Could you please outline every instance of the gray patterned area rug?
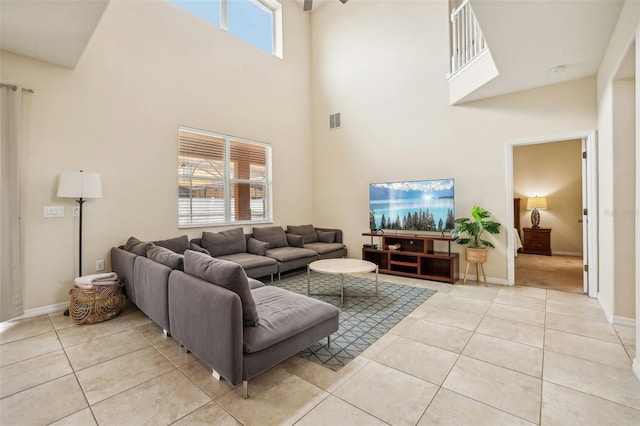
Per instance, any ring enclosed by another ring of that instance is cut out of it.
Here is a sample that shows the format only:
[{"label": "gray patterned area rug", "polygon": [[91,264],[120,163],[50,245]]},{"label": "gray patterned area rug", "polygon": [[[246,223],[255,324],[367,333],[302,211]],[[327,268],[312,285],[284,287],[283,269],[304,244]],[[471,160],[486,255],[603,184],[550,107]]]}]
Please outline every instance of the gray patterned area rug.
[{"label": "gray patterned area rug", "polygon": [[[375,281],[359,277],[345,275],[344,279],[345,293],[344,304],[341,308],[338,331],[331,335],[331,347],[327,348],[326,339],[302,351],[299,355],[336,371],[342,368],[437,291],[433,290],[379,281],[379,297],[357,297],[353,295],[372,295],[375,291]],[[340,293],[340,279],[339,275],[322,274],[311,272],[311,293]],[[302,294],[307,295],[307,272],[293,272],[282,276],[281,281],[274,281],[273,285]],[[334,305],[340,308],[340,296],[311,296]]]}]

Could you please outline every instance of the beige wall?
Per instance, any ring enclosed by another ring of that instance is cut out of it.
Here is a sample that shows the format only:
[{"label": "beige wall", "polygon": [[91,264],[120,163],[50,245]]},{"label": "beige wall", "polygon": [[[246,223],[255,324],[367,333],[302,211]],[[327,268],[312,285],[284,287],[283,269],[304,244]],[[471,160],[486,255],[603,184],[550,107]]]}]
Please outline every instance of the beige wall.
[{"label": "beige wall", "polygon": [[[612,210],[605,209],[605,216],[611,216],[614,223],[615,256],[614,260],[615,282],[622,283],[635,275],[635,218],[636,214],[635,203],[635,176],[636,172],[635,147],[635,80],[629,78],[614,81],[613,88],[613,118],[614,128],[613,139],[614,147],[613,152],[614,174],[614,205]],[[616,285],[616,290],[614,296],[614,311],[616,316],[628,318],[635,318],[634,286],[630,285]]]},{"label": "beige wall", "polygon": [[[612,213],[616,208],[616,191],[622,190],[619,186],[620,182],[624,182],[623,175],[619,175],[615,167],[615,157],[614,152],[618,143],[638,143],[639,133],[626,142],[622,142],[616,135],[614,118],[621,101],[620,94],[616,95],[614,90],[620,65],[634,42],[640,29],[640,2],[626,1],[620,14],[619,19],[600,66],[597,77],[598,109],[598,118],[599,188],[598,193],[599,201],[599,292],[598,299],[609,321],[614,321],[615,317],[629,317],[630,313],[627,306],[621,306],[619,301],[626,299],[636,301],[635,312],[640,309],[640,278],[637,273],[620,276],[616,270],[616,255],[620,252],[615,238],[616,224],[620,220]],[[640,341],[640,318],[636,315],[636,333]],[[636,87],[634,107],[637,112],[640,96]],[[640,239],[636,233],[635,250],[640,250]],[[640,378],[640,365],[636,356],[636,373]],[[633,169],[638,170],[637,159]],[[634,127],[638,126],[637,114]],[[638,195],[637,186],[632,190]],[[628,181],[623,187],[628,188]]]},{"label": "beige wall", "polygon": [[582,218],[582,154],[581,140],[567,141],[517,146],[513,148],[514,196],[521,198],[521,209],[520,214],[521,228],[531,227],[531,211],[526,210],[527,201],[529,197],[539,196],[547,198],[548,210],[539,210],[541,218],[540,227],[552,228],[551,239],[552,254],[583,255],[582,224],[577,221]]},{"label": "beige wall", "polygon": [[[36,89],[36,94],[26,96],[25,115],[29,121],[24,132],[22,205],[25,259],[25,310],[64,302],[77,272],[77,220],[71,217],[72,200],[56,198],[58,178],[63,171],[84,169],[102,174],[104,197],[86,202],[84,221],[84,273],[94,273],[96,260],[105,259],[109,268],[109,250],[134,234],[142,239],[161,239],[184,234],[197,237],[203,229],[180,230],[177,226],[177,127],[184,125],[262,141],[273,144],[274,220],[277,224],[306,223],[312,220],[311,168],[309,19],[295,3],[284,2],[284,59],[279,59],[189,14],[171,3],[158,1],[140,2],[110,2],[110,4],[76,68],[71,71],[2,51],[1,80]],[[43,205],[64,205],[66,216],[60,219],[43,219]]]},{"label": "beige wall", "polygon": [[[506,198],[506,141],[589,130],[596,128],[596,107],[595,80],[589,78],[539,89],[484,100],[453,107],[448,104],[448,85],[445,76],[448,71],[448,7],[446,1],[396,1],[392,2],[354,2],[347,8],[331,3],[314,11],[312,19],[313,109],[314,206],[314,220],[324,222],[332,221],[343,228],[351,257],[358,257],[368,223],[368,183],[373,182],[411,179],[454,178],[456,186],[456,217],[467,216],[475,203],[489,209],[499,222],[506,224],[507,209],[512,209],[512,200]],[[490,256],[487,273],[494,282],[507,282],[506,231],[496,238],[497,248]],[[343,112],[343,129],[331,131],[327,130],[328,114]]]}]

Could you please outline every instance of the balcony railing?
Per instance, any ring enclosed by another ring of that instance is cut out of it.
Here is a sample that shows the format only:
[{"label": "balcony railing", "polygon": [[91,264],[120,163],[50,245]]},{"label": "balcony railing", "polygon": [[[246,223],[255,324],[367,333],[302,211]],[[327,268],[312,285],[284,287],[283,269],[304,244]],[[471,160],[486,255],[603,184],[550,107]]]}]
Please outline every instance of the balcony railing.
[{"label": "balcony railing", "polygon": [[468,0],[464,0],[462,4],[453,10],[451,14],[452,46],[451,69],[451,76],[487,49],[486,43],[470,5]]}]

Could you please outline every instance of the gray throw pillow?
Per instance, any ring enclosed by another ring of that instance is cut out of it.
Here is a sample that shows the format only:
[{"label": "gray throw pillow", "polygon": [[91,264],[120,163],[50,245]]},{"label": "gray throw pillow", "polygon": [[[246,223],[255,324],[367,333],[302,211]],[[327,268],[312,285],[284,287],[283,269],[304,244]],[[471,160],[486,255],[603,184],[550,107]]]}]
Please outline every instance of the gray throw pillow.
[{"label": "gray throw pillow", "polygon": [[146,256],[148,247],[151,246],[151,243],[143,242],[132,236],[129,238],[125,244],[124,249],[125,250],[140,256]]},{"label": "gray throw pillow", "polygon": [[217,233],[209,232],[203,232],[202,237],[202,247],[209,251],[210,254],[215,257],[239,253],[244,253],[247,251],[244,233],[242,228],[237,228]]},{"label": "gray throw pillow", "polygon": [[266,255],[266,252],[269,247],[269,243],[261,241],[254,238],[250,238],[247,242],[247,250],[249,253],[258,255],[262,256]]},{"label": "gray throw pillow", "polygon": [[286,236],[288,243],[289,246],[303,248],[304,246],[304,237],[301,235],[287,233]]},{"label": "gray throw pillow", "polygon": [[272,226],[268,227],[253,228],[253,238],[262,241],[269,243],[269,248],[273,248],[284,247],[288,246],[287,239],[284,230],[281,226]]},{"label": "gray throw pillow", "polygon": [[187,250],[190,248],[189,239],[187,235],[182,235],[184,236],[177,237],[170,239],[165,240],[153,241],[155,245],[167,248],[172,251],[179,254],[183,254]]},{"label": "gray throw pillow", "polygon": [[320,242],[329,243],[335,243],[336,233],[335,231],[324,231],[318,230],[317,233],[318,239]]},{"label": "gray throw pillow", "polygon": [[318,241],[318,239],[315,228],[310,223],[309,225],[291,226],[287,226],[288,232],[293,234],[302,235],[304,239],[305,244],[316,242]]},{"label": "gray throw pillow", "polygon": [[186,250],[184,257],[184,269],[185,273],[195,276],[211,283],[227,289],[236,293],[240,298],[242,304],[243,320],[244,324],[248,326],[257,326],[259,321],[256,305],[250,290],[247,276],[243,268],[239,264],[229,261],[214,258],[205,254],[189,250]]},{"label": "gray throw pillow", "polygon": [[159,246],[152,245],[148,248],[147,253],[147,258],[154,261],[165,265],[175,270],[184,270],[184,256],[176,253],[166,248]]},{"label": "gray throw pillow", "polygon": [[191,250],[203,253],[209,255],[211,255],[210,252],[199,245],[195,243],[191,242],[190,245],[190,250]]}]

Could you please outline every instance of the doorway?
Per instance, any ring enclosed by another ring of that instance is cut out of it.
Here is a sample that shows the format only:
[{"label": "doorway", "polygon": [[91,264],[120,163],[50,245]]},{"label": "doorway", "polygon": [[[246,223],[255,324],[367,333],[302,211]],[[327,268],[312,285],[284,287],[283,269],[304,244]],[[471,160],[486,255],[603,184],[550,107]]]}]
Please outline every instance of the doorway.
[{"label": "doorway", "polygon": [[[508,223],[513,224],[509,229],[508,283],[528,285],[587,294],[594,298],[597,294],[597,264],[593,253],[588,247],[595,247],[594,238],[597,232],[595,189],[595,131],[512,141],[507,141],[507,189],[509,196]],[[537,213],[540,219],[539,228],[534,228],[530,217],[533,206],[542,204]],[[524,241],[524,253],[517,252]]]}]

